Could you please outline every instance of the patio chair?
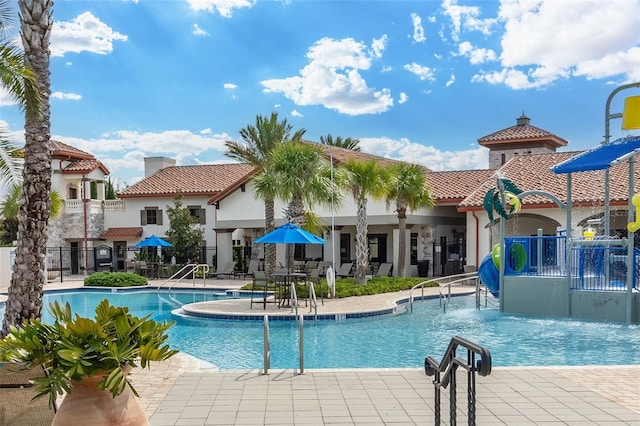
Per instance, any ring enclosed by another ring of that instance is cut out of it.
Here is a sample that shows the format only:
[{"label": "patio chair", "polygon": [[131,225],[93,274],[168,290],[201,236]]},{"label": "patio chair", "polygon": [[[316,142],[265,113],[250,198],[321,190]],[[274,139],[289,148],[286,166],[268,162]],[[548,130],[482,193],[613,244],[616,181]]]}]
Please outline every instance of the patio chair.
[{"label": "patio chair", "polygon": [[320,273],[321,275],[325,275],[328,268],[331,264],[331,262],[329,261],[322,261],[318,263],[319,274]]},{"label": "patio chair", "polygon": [[391,273],[393,265],[392,263],[381,263],[376,274],[376,276],[391,276]]},{"label": "patio chair", "polygon": [[[255,271],[252,285],[251,294],[250,306],[252,310],[252,308],[254,303],[263,303],[263,309],[266,310],[266,303],[277,303],[277,298],[274,292],[274,300],[268,300],[269,294],[269,283],[266,271]],[[254,300],[254,294],[259,292],[263,293],[261,299]],[[275,287],[272,288],[275,290]]]},{"label": "patio chair", "polygon": [[353,262],[344,262],[336,272],[336,277],[343,278],[347,277],[351,277],[354,275],[350,272],[353,266]]},{"label": "patio chair", "polygon": [[259,270],[259,260],[257,259],[253,259],[251,260],[250,260],[247,272],[240,272],[236,271],[235,276],[242,276],[246,280],[247,276],[254,277],[254,273]]},{"label": "patio chair", "polygon": [[235,277],[235,263],[232,261],[228,261],[224,266],[223,268],[218,271],[211,273],[208,274],[209,277],[221,278],[225,276],[231,277]]}]

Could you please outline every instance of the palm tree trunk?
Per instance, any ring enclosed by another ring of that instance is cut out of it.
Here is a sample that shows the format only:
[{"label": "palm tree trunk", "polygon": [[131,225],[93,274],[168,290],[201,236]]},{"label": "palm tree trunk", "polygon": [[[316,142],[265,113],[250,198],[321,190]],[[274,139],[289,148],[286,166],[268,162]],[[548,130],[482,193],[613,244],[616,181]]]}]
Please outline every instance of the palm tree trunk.
[{"label": "palm tree trunk", "polygon": [[399,226],[398,249],[398,277],[406,277],[406,213],[406,209],[398,209],[398,222]]},{"label": "palm tree trunk", "polygon": [[50,136],[50,112],[49,43],[52,24],[53,0],[19,0],[22,40],[27,64],[36,74],[42,101],[38,113],[25,113],[25,138],[22,199],[18,221],[18,242],[12,276],[9,289],[2,334],[7,335],[10,325],[20,325],[24,320],[41,317],[42,303],[42,292],[46,277],[44,273],[45,268],[48,222],[50,211],[51,167],[51,157],[49,148]]},{"label": "palm tree trunk", "polygon": [[358,283],[362,285],[366,284],[366,274],[368,267],[368,254],[367,233],[368,229],[366,207],[367,203],[367,199],[359,199],[357,207],[356,238],[356,245],[355,249],[356,259],[356,279]]},{"label": "palm tree trunk", "polygon": [[[275,203],[274,198],[268,198],[264,200],[265,206],[265,234],[270,232],[275,229]],[[265,269],[269,277],[271,277],[275,271],[276,259],[276,246],[273,244],[265,244],[265,263],[266,261]]]}]

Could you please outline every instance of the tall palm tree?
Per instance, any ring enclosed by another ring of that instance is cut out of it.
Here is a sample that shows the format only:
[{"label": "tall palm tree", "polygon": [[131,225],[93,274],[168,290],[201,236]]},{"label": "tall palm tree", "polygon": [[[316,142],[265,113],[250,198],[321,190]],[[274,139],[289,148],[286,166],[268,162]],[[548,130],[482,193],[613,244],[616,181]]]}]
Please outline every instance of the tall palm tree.
[{"label": "tall palm tree", "polygon": [[350,159],[344,166],[347,172],[348,185],[350,186],[352,195],[356,203],[357,209],[356,236],[356,278],[359,284],[366,284],[366,273],[368,269],[369,251],[367,237],[368,231],[367,214],[366,210],[368,198],[378,199],[383,198],[386,194],[390,178],[389,169],[379,165],[375,160],[361,161]]},{"label": "tall palm tree", "polygon": [[[244,142],[228,141],[225,144],[228,150],[225,155],[231,158],[248,163],[256,167],[258,173],[266,173],[269,167],[268,158],[269,154],[276,146],[289,141],[299,142],[305,132],[304,128],[293,133],[293,128],[285,119],[278,121],[278,114],[274,112],[270,117],[256,116],[256,125],[250,125],[240,130],[240,136]],[[275,229],[275,214],[274,199],[275,195],[264,192],[262,196],[265,206],[265,229],[267,233]],[[276,256],[275,245],[267,244],[265,250],[266,271],[270,275],[275,272]]]},{"label": "tall palm tree", "polygon": [[392,177],[387,196],[387,206],[394,202],[396,209],[399,227],[398,254],[398,276],[402,277],[406,276],[406,221],[407,209],[416,210],[422,208],[431,208],[435,206],[435,202],[433,198],[425,177],[424,170],[419,164],[399,163],[392,167]]},{"label": "tall palm tree", "polygon": [[35,73],[40,101],[35,108],[29,105],[25,109],[25,138],[23,180],[23,191],[18,223],[18,242],[5,311],[2,334],[8,334],[10,325],[20,325],[24,320],[40,317],[42,308],[42,291],[45,280],[45,266],[48,222],[50,211],[51,165],[50,142],[50,106],[49,102],[50,90],[49,66],[50,56],[49,44],[52,25],[53,0],[18,0],[25,65]]},{"label": "tall palm tree", "polygon": [[[288,222],[293,223],[315,233],[320,233],[323,227],[319,220],[319,216],[313,213],[313,207],[317,205],[329,207],[339,205],[341,197],[339,189],[341,178],[334,173],[332,181],[331,164],[324,159],[322,150],[315,144],[299,143],[292,141],[278,146],[270,153],[268,172],[260,173],[254,180],[256,191],[260,197],[271,196],[288,202],[284,214]],[[292,252],[287,261],[291,267],[292,257]]]},{"label": "tall palm tree", "polygon": [[339,136],[334,139],[331,134],[324,136],[320,136],[320,140],[321,144],[339,147],[359,152],[362,150],[359,145],[360,141],[359,139],[351,138],[352,137],[343,138]]},{"label": "tall palm tree", "polygon": [[[12,7],[10,0],[0,0],[0,84],[25,111],[36,112],[40,101],[35,73],[25,65],[24,55],[20,49],[14,45],[9,32],[13,25]],[[22,162],[16,154],[18,151],[8,139],[1,128],[0,131],[0,190],[7,189],[20,182],[20,171],[22,167]]]}]

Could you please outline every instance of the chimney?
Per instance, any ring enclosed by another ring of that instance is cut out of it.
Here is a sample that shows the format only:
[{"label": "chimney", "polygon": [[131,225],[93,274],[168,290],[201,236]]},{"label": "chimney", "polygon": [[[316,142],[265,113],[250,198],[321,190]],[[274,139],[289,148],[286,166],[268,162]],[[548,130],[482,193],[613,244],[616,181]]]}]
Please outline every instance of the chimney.
[{"label": "chimney", "polygon": [[145,178],[150,176],[159,170],[166,168],[166,167],[175,166],[176,160],[171,158],[163,157],[144,157],[145,171]]}]

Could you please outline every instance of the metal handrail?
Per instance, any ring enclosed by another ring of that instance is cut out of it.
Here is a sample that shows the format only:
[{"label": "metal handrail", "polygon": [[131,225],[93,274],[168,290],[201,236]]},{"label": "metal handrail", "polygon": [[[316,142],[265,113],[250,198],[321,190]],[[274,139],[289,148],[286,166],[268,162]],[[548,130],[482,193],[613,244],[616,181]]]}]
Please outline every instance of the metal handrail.
[{"label": "metal handrail", "polygon": [[315,291],[314,283],[311,280],[309,283],[309,313],[314,312],[314,314],[317,318],[317,299]]},{"label": "metal handrail", "polygon": [[[443,309],[443,312],[446,313],[446,305],[450,302],[451,296],[451,286],[455,284],[456,285],[461,285],[471,280],[475,280],[476,284],[476,289],[479,281],[477,273],[474,273],[474,275],[449,282],[439,287],[439,297],[440,305]],[[448,290],[447,295],[443,294],[443,289],[447,288]]]},{"label": "metal handrail", "polygon": [[[492,364],[490,350],[459,336],[453,336],[445,353],[440,363],[432,356],[425,357],[425,374],[434,377],[433,383],[435,392],[434,397],[435,425],[440,425],[440,417],[441,389],[451,384],[450,391],[450,425],[456,426],[456,404],[457,388],[456,373],[459,366],[467,371],[468,425],[476,425],[476,401],[475,374],[486,376],[491,374]],[[455,356],[458,347],[462,347],[468,351],[466,359]],[[479,360],[475,360],[477,355],[481,356]]]},{"label": "metal handrail", "polygon": [[296,289],[296,283],[293,281],[291,281],[290,286],[290,312],[294,312],[294,308],[295,309],[295,313],[297,316],[298,312],[298,307],[299,307]]},{"label": "metal handrail", "polygon": [[[162,287],[170,282],[169,291],[173,288],[174,285],[180,282],[190,273],[192,274],[193,286],[195,286],[195,279],[197,273],[202,269],[203,279],[203,286],[206,281],[206,275],[209,270],[209,264],[185,264],[182,268],[167,279],[163,283],[159,284],[157,290],[159,291]],[[179,278],[175,281],[172,280],[179,276]]]},{"label": "metal handrail", "polygon": [[270,345],[269,330],[269,326],[268,315],[265,314],[264,317],[263,329],[264,341],[263,348],[264,346],[263,354],[264,366],[262,374],[267,374],[270,367]]},{"label": "metal handrail", "polygon": [[299,316],[299,353],[300,351],[299,358],[299,362],[300,374],[304,374],[304,316],[301,312],[298,316]]},{"label": "metal handrail", "polygon": [[410,311],[413,312],[413,303],[416,296],[413,295],[414,290],[421,287],[421,300],[424,300],[424,288],[425,284],[434,282],[438,284],[439,288],[443,284],[448,284],[440,282],[447,280],[449,281],[453,279],[456,280],[460,279],[460,280],[464,281],[474,277],[475,275],[477,278],[477,272],[469,272],[471,273],[466,273],[435,278],[428,280],[423,281],[417,284],[410,289],[409,296]]}]

